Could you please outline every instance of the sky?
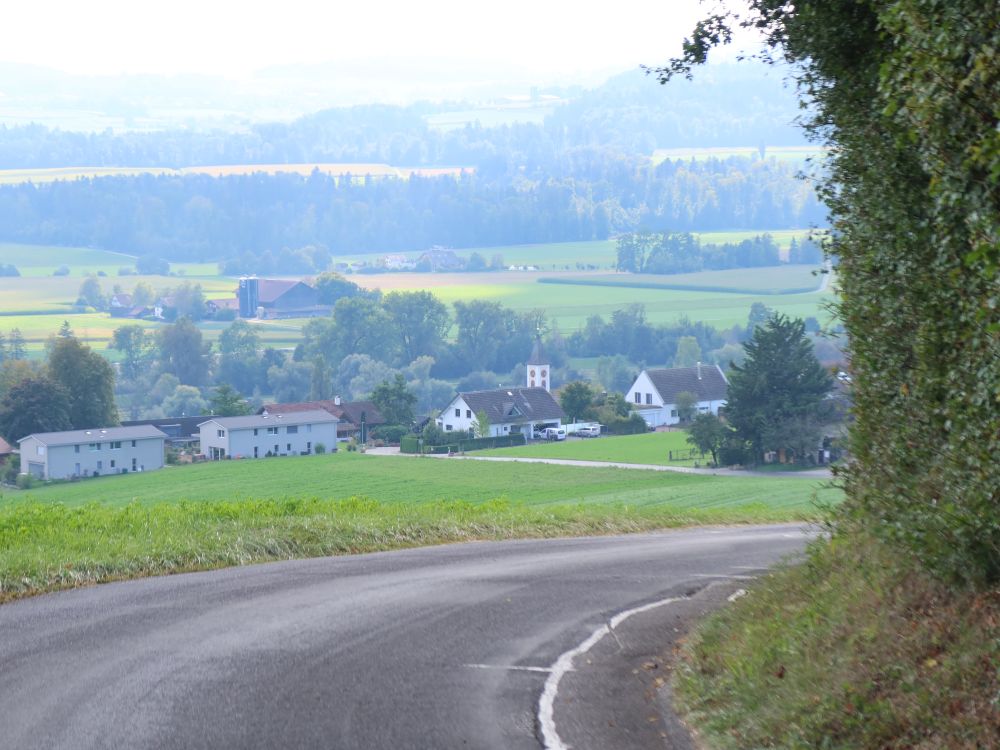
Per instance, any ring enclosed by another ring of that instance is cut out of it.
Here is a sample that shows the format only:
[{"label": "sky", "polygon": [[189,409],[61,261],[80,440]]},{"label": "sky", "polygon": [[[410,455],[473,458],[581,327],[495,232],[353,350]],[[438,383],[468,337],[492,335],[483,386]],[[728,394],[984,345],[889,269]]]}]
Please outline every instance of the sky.
[{"label": "sky", "polygon": [[268,66],[389,58],[432,58],[503,66],[561,75],[661,64],[680,51],[681,40],[714,4],[690,0],[625,0],[619,3],[588,0],[510,0],[488,3],[477,0],[367,0],[345,3],[338,0],[145,0],[35,0],[6,4],[0,29],[0,62],[29,63],[87,75],[204,73],[240,79]]}]

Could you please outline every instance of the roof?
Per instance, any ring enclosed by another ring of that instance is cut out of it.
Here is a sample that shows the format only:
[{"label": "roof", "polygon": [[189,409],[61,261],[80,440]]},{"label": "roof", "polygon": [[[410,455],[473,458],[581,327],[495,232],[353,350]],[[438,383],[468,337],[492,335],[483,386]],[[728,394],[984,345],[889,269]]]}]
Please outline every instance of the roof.
[{"label": "roof", "polygon": [[492,390],[458,393],[475,415],[484,412],[491,424],[516,423],[545,420],[566,419],[565,413],[549,392],[543,388],[501,388]]},{"label": "roof", "polygon": [[545,354],[540,337],[536,337],[536,338],[530,357],[526,364],[533,364],[537,365],[542,364],[549,364]]},{"label": "roof", "polygon": [[271,303],[275,301],[295,286],[299,284],[307,285],[300,281],[296,280],[266,279],[259,279],[258,284],[258,301],[262,303]]},{"label": "roof", "polygon": [[165,433],[168,439],[187,438],[196,438],[200,436],[199,425],[210,419],[214,419],[216,415],[194,415],[196,416],[169,417],[141,420],[123,421],[122,426],[136,426],[151,425]]},{"label": "roof", "polygon": [[699,366],[663,369],[649,369],[645,371],[665,404],[676,403],[676,395],[681,392],[689,392],[695,394],[699,401],[714,401],[727,399],[728,382],[718,365],[707,365],[703,364]]},{"label": "roof", "polygon": [[47,446],[51,446],[123,440],[131,440],[167,437],[162,431],[150,425],[132,426],[110,427],[68,431],[40,433],[35,433],[20,439],[19,443],[32,438]]},{"label": "roof", "polygon": [[5,455],[12,454],[13,450],[12,446],[8,443],[0,436],[0,455]]},{"label": "roof", "polygon": [[338,404],[333,400],[319,400],[311,402],[266,404],[259,410],[259,414],[265,411],[270,414],[285,414],[320,409],[336,416],[343,421],[356,425],[360,425],[364,414],[365,424],[373,426],[387,423],[372,401],[342,402]]},{"label": "roof", "polygon": [[224,428],[231,429],[243,429],[275,426],[275,424],[298,425],[313,423],[334,423],[338,421],[337,417],[322,409],[280,414],[259,414],[242,416],[222,417],[213,417],[201,423],[202,425],[213,422]]}]

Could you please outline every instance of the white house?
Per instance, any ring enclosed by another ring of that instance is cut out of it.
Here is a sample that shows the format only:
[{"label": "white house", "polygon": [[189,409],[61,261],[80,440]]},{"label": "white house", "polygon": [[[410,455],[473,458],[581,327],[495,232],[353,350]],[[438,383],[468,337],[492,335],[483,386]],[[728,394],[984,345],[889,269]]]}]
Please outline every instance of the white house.
[{"label": "white house", "polygon": [[459,393],[435,421],[446,432],[469,430],[476,424],[480,413],[485,413],[490,425],[489,436],[494,437],[520,432],[530,439],[534,431],[546,427],[559,427],[566,414],[549,392],[543,387],[525,388],[512,388]]},{"label": "white house", "polygon": [[96,428],[87,430],[35,433],[19,440],[21,459],[21,473],[47,480],[153,470],[163,468],[165,433],[150,425],[137,426]]},{"label": "white house", "polygon": [[706,365],[699,363],[693,367],[642,370],[625,397],[633,408],[640,413],[651,427],[676,424],[680,422],[677,404],[678,393],[687,392],[695,395],[697,412],[718,414],[719,408],[726,404],[728,382],[722,370],[716,365]]},{"label": "white house", "polygon": [[315,453],[317,444],[321,444],[329,451],[334,451],[336,446],[338,418],[323,409],[281,414],[267,414],[227,417],[214,417],[198,425],[202,454],[211,459],[263,457],[270,455],[307,455]]}]

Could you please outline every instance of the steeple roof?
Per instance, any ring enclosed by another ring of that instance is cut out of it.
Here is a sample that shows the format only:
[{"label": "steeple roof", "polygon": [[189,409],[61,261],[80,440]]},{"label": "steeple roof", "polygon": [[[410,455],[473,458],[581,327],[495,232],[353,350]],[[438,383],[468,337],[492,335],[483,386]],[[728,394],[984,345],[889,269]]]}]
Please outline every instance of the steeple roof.
[{"label": "steeple roof", "polygon": [[540,335],[535,340],[531,355],[526,364],[531,365],[549,364],[543,348]]}]

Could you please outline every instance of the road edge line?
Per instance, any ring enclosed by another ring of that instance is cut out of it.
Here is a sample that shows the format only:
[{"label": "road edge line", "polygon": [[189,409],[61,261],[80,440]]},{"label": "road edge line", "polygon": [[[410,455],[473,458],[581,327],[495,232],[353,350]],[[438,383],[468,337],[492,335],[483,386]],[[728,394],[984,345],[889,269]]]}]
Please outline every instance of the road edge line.
[{"label": "road edge line", "polygon": [[586,639],[575,647],[561,654],[551,667],[539,699],[537,716],[543,745],[547,750],[569,750],[569,746],[563,742],[557,731],[554,718],[554,706],[559,684],[564,674],[572,670],[573,660],[588,651],[629,617],[675,602],[689,600],[690,596],[666,598],[624,611],[611,618],[609,622],[599,627]]}]

